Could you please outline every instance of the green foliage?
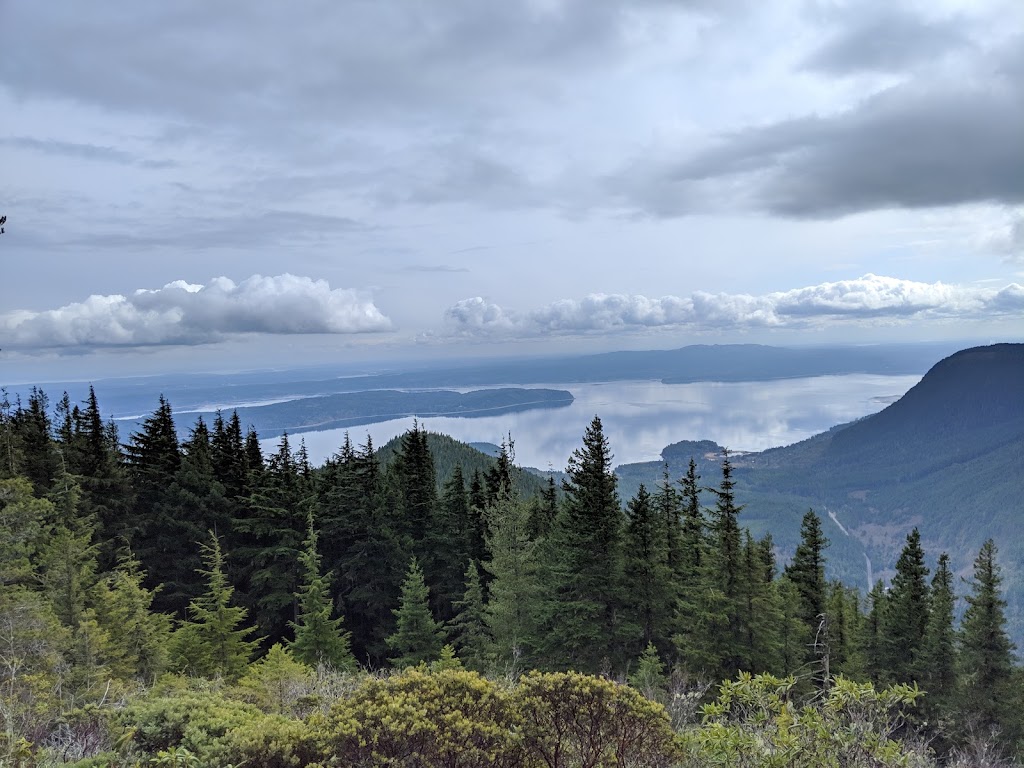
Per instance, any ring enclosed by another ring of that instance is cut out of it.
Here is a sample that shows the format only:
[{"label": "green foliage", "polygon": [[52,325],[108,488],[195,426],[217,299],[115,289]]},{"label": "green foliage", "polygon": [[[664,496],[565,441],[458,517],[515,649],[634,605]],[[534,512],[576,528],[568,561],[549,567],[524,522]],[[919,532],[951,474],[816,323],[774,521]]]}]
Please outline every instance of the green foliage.
[{"label": "green foliage", "polygon": [[207,590],[189,605],[190,620],[174,632],[172,653],[174,666],[193,675],[236,679],[242,675],[258,641],[246,640],[255,631],[250,627],[242,626],[248,612],[244,608],[231,605],[234,589],[227,581],[219,540],[211,532],[211,542],[202,547],[206,569],[199,572],[207,578]]},{"label": "green foliage", "polygon": [[513,727],[515,720],[507,695],[493,683],[470,671],[450,669],[433,673],[416,667],[384,679],[369,678],[351,697],[336,704],[322,721],[314,722],[319,731],[322,750],[342,766],[402,766],[480,768],[525,765],[518,757],[518,739]]},{"label": "green foliage", "polygon": [[432,661],[438,657],[442,648],[443,632],[439,623],[435,621],[431,614],[428,600],[429,590],[424,581],[423,574],[415,558],[412,558],[402,590],[399,606],[394,612],[397,619],[397,627],[395,632],[387,638],[387,644],[395,654],[392,660],[393,665],[399,668]]},{"label": "green foliage", "polygon": [[330,580],[321,571],[321,558],[317,548],[318,537],[310,515],[308,522],[308,533],[303,552],[298,557],[305,573],[297,594],[298,602],[298,621],[289,623],[296,635],[289,646],[290,651],[301,661],[310,666],[325,663],[339,669],[351,670],[357,666],[350,647],[350,634],[342,629],[342,617],[332,618],[333,606],[330,596]]},{"label": "green foliage", "polygon": [[460,658],[469,669],[479,672],[484,670],[492,648],[492,641],[485,619],[485,607],[479,571],[475,560],[469,563],[465,578],[465,590],[463,598],[455,603],[456,616],[449,624],[449,631],[458,649]]},{"label": "green foliage", "polygon": [[612,455],[599,418],[595,417],[584,434],[582,447],[575,450],[569,460],[566,479],[563,483],[564,501],[555,522],[547,552],[546,575],[550,582],[545,621],[544,657],[551,666],[596,671],[609,668],[621,655],[621,608],[624,602],[622,538],[624,519],[616,489],[617,482],[611,466]]},{"label": "green foliage", "polygon": [[486,512],[491,525],[486,540],[492,559],[483,566],[490,575],[489,599],[484,610],[484,617],[489,635],[493,640],[491,654],[497,667],[514,675],[521,671],[523,663],[533,660],[537,642],[537,630],[541,596],[537,543],[529,537],[529,510],[519,499],[507,492],[502,492]]},{"label": "green foliage", "polygon": [[313,669],[293,658],[290,652],[280,644],[275,644],[262,659],[250,666],[244,677],[239,680],[239,686],[251,693],[253,702],[264,711],[271,714],[296,715],[298,701],[310,691],[313,674]]},{"label": "green foliage", "polygon": [[512,700],[520,720],[525,764],[558,768],[577,766],[633,766],[649,768],[666,768],[677,764],[680,754],[667,714],[662,706],[645,698],[637,691],[603,678],[573,673],[541,673],[534,671],[523,677],[512,695]]},{"label": "green foliage", "polygon": [[964,675],[962,693],[965,713],[975,727],[983,732],[993,728],[1009,731],[1011,736],[1018,736],[1020,729],[1020,716],[1016,706],[1017,695],[1010,688],[1014,646],[1006,633],[1005,602],[1000,593],[1001,571],[995,558],[997,550],[992,540],[988,540],[982,547],[977,557],[961,628],[961,661]]},{"label": "green foliage", "polygon": [[906,543],[896,564],[896,572],[886,599],[887,609],[883,615],[882,630],[882,648],[885,672],[887,681],[908,682],[920,677],[921,658],[928,621],[929,598],[927,581],[928,569],[926,565],[919,532],[915,527],[907,537]]},{"label": "green foliage", "polygon": [[905,721],[905,711],[921,694],[915,687],[901,685],[877,691],[869,684],[860,684],[839,677],[820,701],[800,708],[792,699],[794,679],[744,673],[736,680],[723,683],[717,700],[705,706],[703,726],[683,735],[690,759],[687,764],[736,768],[899,768],[918,764],[916,755],[894,737]]}]

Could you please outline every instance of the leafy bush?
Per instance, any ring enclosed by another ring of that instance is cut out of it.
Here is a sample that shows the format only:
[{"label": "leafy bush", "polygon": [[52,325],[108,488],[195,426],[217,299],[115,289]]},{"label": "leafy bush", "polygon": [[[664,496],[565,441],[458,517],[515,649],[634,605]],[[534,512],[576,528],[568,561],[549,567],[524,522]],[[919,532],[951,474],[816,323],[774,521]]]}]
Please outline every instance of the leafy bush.
[{"label": "leafy bush", "polygon": [[523,677],[513,695],[513,702],[521,721],[522,744],[527,764],[555,768],[597,768],[607,766],[622,768],[657,768],[674,765],[682,755],[666,711],[660,704],[649,700],[633,689],[606,679],[575,673],[542,673],[534,671]]},{"label": "leafy bush", "polygon": [[432,673],[422,666],[385,678],[370,678],[350,698],[338,702],[326,717],[314,718],[321,732],[322,749],[342,766],[415,766],[425,768],[462,768],[519,766],[517,743],[513,728],[514,718],[507,695],[494,684],[476,673],[460,669],[444,669]]}]

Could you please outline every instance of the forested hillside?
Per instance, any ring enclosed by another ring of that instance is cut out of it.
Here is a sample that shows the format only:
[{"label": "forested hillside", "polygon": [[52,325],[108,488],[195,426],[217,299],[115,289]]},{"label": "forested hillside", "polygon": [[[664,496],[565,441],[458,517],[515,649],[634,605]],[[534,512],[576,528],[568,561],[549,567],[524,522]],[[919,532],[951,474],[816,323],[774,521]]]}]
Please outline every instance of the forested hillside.
[{"label": "forested hillside", "polygon": [[161,399],[140,430],[121,439],[92,391],[84,403],[56,402],[35,389],[27,400],[0,407],[0,611],[1,761],[11,764],[162,765],[779,765],[926,765],[937,753],[969,763],[981,748],[1015,752],[1023,725],[995,544],[983,542],[966,586],[955,580],[946,555],[930,570],[917,528],[906,537],[888,590],[879,581],[868,596],[825,576],[830,543],[818,515],[805,509],[793,558],[778,564],[773,539],[744,530],[753,511],[738,493],[733,459],[724,452],[703,472],[695,461],[622,499],[599,417],[594,419],[571,458],[562,487],[518,473],[506,449],[495,460],[414,428],[386,451],[345,440],[332,460],[317,468],[284,436],[269,458],[236,413],[196,421],[181,442],[170,402]]}]

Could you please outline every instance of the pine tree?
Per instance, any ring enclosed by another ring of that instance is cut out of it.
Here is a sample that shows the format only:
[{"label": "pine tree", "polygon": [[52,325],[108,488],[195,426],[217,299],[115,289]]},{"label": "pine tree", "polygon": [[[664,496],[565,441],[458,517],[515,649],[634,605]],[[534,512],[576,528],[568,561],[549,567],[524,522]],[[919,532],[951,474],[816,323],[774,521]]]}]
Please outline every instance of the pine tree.
[{"label": "pine tree", "polygon": [[492,557],[483,565],[491,577],[489,596],[484,613],[486,625],[494,641],[493,654],[500,669],[519,669],[523,663],[533,661],[537,643],[537,630],[540,608],[540,590],[537,543],[529,537],[529,513],[525,505],[507,489],[488,510],[488,518],[492,521],[486,542]]},{"label": "pine tree", "polygon": [[202,547],[205,569],[198,571],[206,580],[206,591],[189,605],[189,620],[175,632],[173,643],[177,667],[199,676],[236,679],[242,675],[259,641],[246,639],[253,634],[255,628],[243,626],[248,614],[245,608],[231,605],[234,589],[228,581],[224,569],[224,559],[218,538],[210,531],[210,542]]},{"label": "pine tree", "polygon": [[869,680],[877,686],[883,685],[887,675],[887,667],[885,629],[887,622],[888,598],[883,581],[878,579],[867,596],[867,612],[861,626],[860,643],[864,660],[864,670]]},{"label": "pine tree", "polygon": [[386,637],[393,631],[394,619],[391,607],[398,603],[404,572],[402,564],[409,560],[409,551],[403,547],[398,531],[397,509],[386,502],[380,467],[370,439],[357,450],[346,435],[342,448],[322,471],[318,498],[321,546],[325,570],[334,574],[334,598],[336,606],[344,605],[347,627],[352,633],[353,653],[372,667],[385,663],[388,652]]},{"label": "pine tree", "polygon": [[431,574],[432,607],[435,615],[445,624],[454,617],[454,604],[462,594],[465,569],[471,558],[470,549],[473,544],[475,518],[470,509],[461,466],[456,464],[451,476],[444,486],[442,497],[437,506],[436,516],[426,534],[426,550],[429,554],[429,567],[425,567],[426,574]]},{"label": "pine tree", "polygon": [[931,584],[928,621],[921,659],[922,678],[918,681],[927,694],[921,707],[934,718],[945,718],[951,714],[950,706],[957,697],[956,685],[957,659],[956,637],[954,626],[955,593],[953,587],[953,577],[949,567],[949,557],[947,553],[941,553]]},{"label": "pine tree", "polygon": [[94,590],[95,613],[99,625],[109,636],[108,652],[110,671],[116,676],[126,679],[136,678],[151,684],[167,667],[168,644],[171,632],[171,618],[165,614],[153,611],[154,592],[143,587],[145,576],[138,563],[130,554],[122,557],[115,570],[104,577]]},{"label": "pine tree", "polygon": [[465,588],[463,598],[455,603],[456,615],[449,625],[450,634],[455,643],[460,658],[468,669],[481,672],[486,669],[491,652],[493,641],[485,620],[485,605],[481,580],[477,562],[473,559],[467,568],[464,584]]},{"label": "pine tree", "polygon": [[720,651],[720,676],[733,677],[737,671],[745,668],[743,651],[742,596],[744,570],[742,566],[742,538],[738,523],[738,516],[743,507],[735,503],[735,483],[728,451],[723,449],[722,478],[718,487],[708,489],[716,496],[716,503],[711,513],[710,529],[712,546],[709,555],[708,571],[715,593],[715,606],[704,611],[717,613],[724,618],[723,631],[716,641]]},{"label": "pine tree", "polygon": [[[830,543],[822,531],[820,518],[811,509],[803,515],[800,532],[801,540],[796,549],[793,559],[785,568],[785,575],[796,587],[799,598],[796,615],[805,626],[807,638],[816,638],[823,623],[831,623],[831,618],[827,614],[827,584],[825,578],[825,562],[824,551]],[[821,653],[809,643],[804,662],[816,662]],[[824,643],[827,638],[818,638]],[[822,681],[823,685],[827,685],[827,681]]]},{"label": "pine tree", "polygon": [[652,644],[660,648],[668,648],[674,603],[670,570],[668,564],[666,534],[664,516],[659,516],[645,487],[641,484],[636,494],[627,506],[627,524],[624,542],[624,572],[626,589],[632,598],[625,612],[636,634],[636,651]]},{"label": "pine tree", "polygon": [[356,665],[350,646],[350,634],[342,629],[343,621],[342,617],[332,618],[333,606],[330,594],[330,578],[322,573],[321,558],[317,548],[318,537],[311,514],[308,519],[308,534],[299,560],[303,570],[303,579],[296,596],[298,600],[298,620],[289,623],[294,632],[294,639],[289,645],[289,649],[298,660],[312,667],[325,663],[337,669],[353,670]]},{"label": "pine tree", "polygon": [[269,642],[282,642],[288,635],[288,623],[295,620],[297,607],[295,596],[299,586],[299,573],[296,567],[307,531],[307,519],[314,500],[304,493],[298,468],[286,433],[280,440],[278,450],[271,458],[268,466],[243,509],[244,516],[234,522],[234,528],[238,535],[238,546],[232,561],[238,564],[240,599]]},{"label": "pine tree", "polygon": [[994,728],[1000,729],[1003,738],[1012,744],[1020,729],[1014,692],[1011,684],[1013,668],[1013,652],[1015,648],[1006,631],[1006,602],[1001,592],[1002,577],[1000,568],[996,561],[996,546],[990,538],[983,544],[975,561],[973,577],[969,583],[970,593],[966,597],[967,606],[961,623],[962,711],[974,727],[984,734]]},{"label": "pine tree", "polygon": [[907,542],[896,564],[896,572],[887,596],[887,607],[884,615],[882,648],[885,669],[888,681],[900,683],[911,682],[922,676],[920,656],[922,651],[928,622],[928,587],[926,579],[929,571],[925,564],[918,528],[914,528],[907,538]]},{"label": "pine tree", "polygon": [[595,672],[607,669],[614,660],[622,658],[621,609],[624,601],[622,545],[623,515],[616,490],[617,482],[611,468],[612,456],[599,418],[595,417],[585,432],[582,447],[575,450],[570,458],[563,487],[565,499],[556,521],[546,559],[551,585],[544,656],[552,666]]},{"label": "pine tree", "polygon": [[431,614],[429,606],[429,590],[424,581],[423,573],[414,557],[411,562],[404,582],[398,608],[393,611],[397,621],[397,627],[394,633],[387,638],[387,644],[395,654],[390,661],[398,668],[431,662],[439,657],[443,643],[443,630]]}]

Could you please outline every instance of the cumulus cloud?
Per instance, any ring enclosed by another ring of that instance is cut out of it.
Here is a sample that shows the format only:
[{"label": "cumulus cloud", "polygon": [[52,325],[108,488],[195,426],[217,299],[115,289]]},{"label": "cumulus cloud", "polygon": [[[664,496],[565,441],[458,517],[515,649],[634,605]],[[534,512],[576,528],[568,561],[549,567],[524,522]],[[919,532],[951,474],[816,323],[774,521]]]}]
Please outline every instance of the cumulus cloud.
[{"label": "cumulus cloud", "polygon": [[679,326],[702,330],[758,328],[802,328],[833,323],[864,321],[898,321],[955,318],[964,320],[1018,315],[1024,311],[1024,287],[1014,283],[1000,289],[925,283],[869,274],[857,279],[839,281],[760,295],[695,292],[688,297],[668,296],[655,299],[639,295],[596,294],[580,299],[563,299],[531,312],[515,313],[479,297],[462,300],[445,312],[446,323],[453,334],[465,337],[567,335]]},{"label": "cumulus cloud", "polygon": [[97,295],[53,310],[39,311],[19,310],[0,315],[0,330],[4,346],[31,349],[46,348],[181,345],[215,342],[233,334],[342,334],[390,330],[391,322],[368,298],[353,290],[331,288],[326,281],[288,274],[273,276],[255,275],[237,284],[226,277],[217,277],[204,286],[177,280],[155,290],[140,289],[129,295]]}]

